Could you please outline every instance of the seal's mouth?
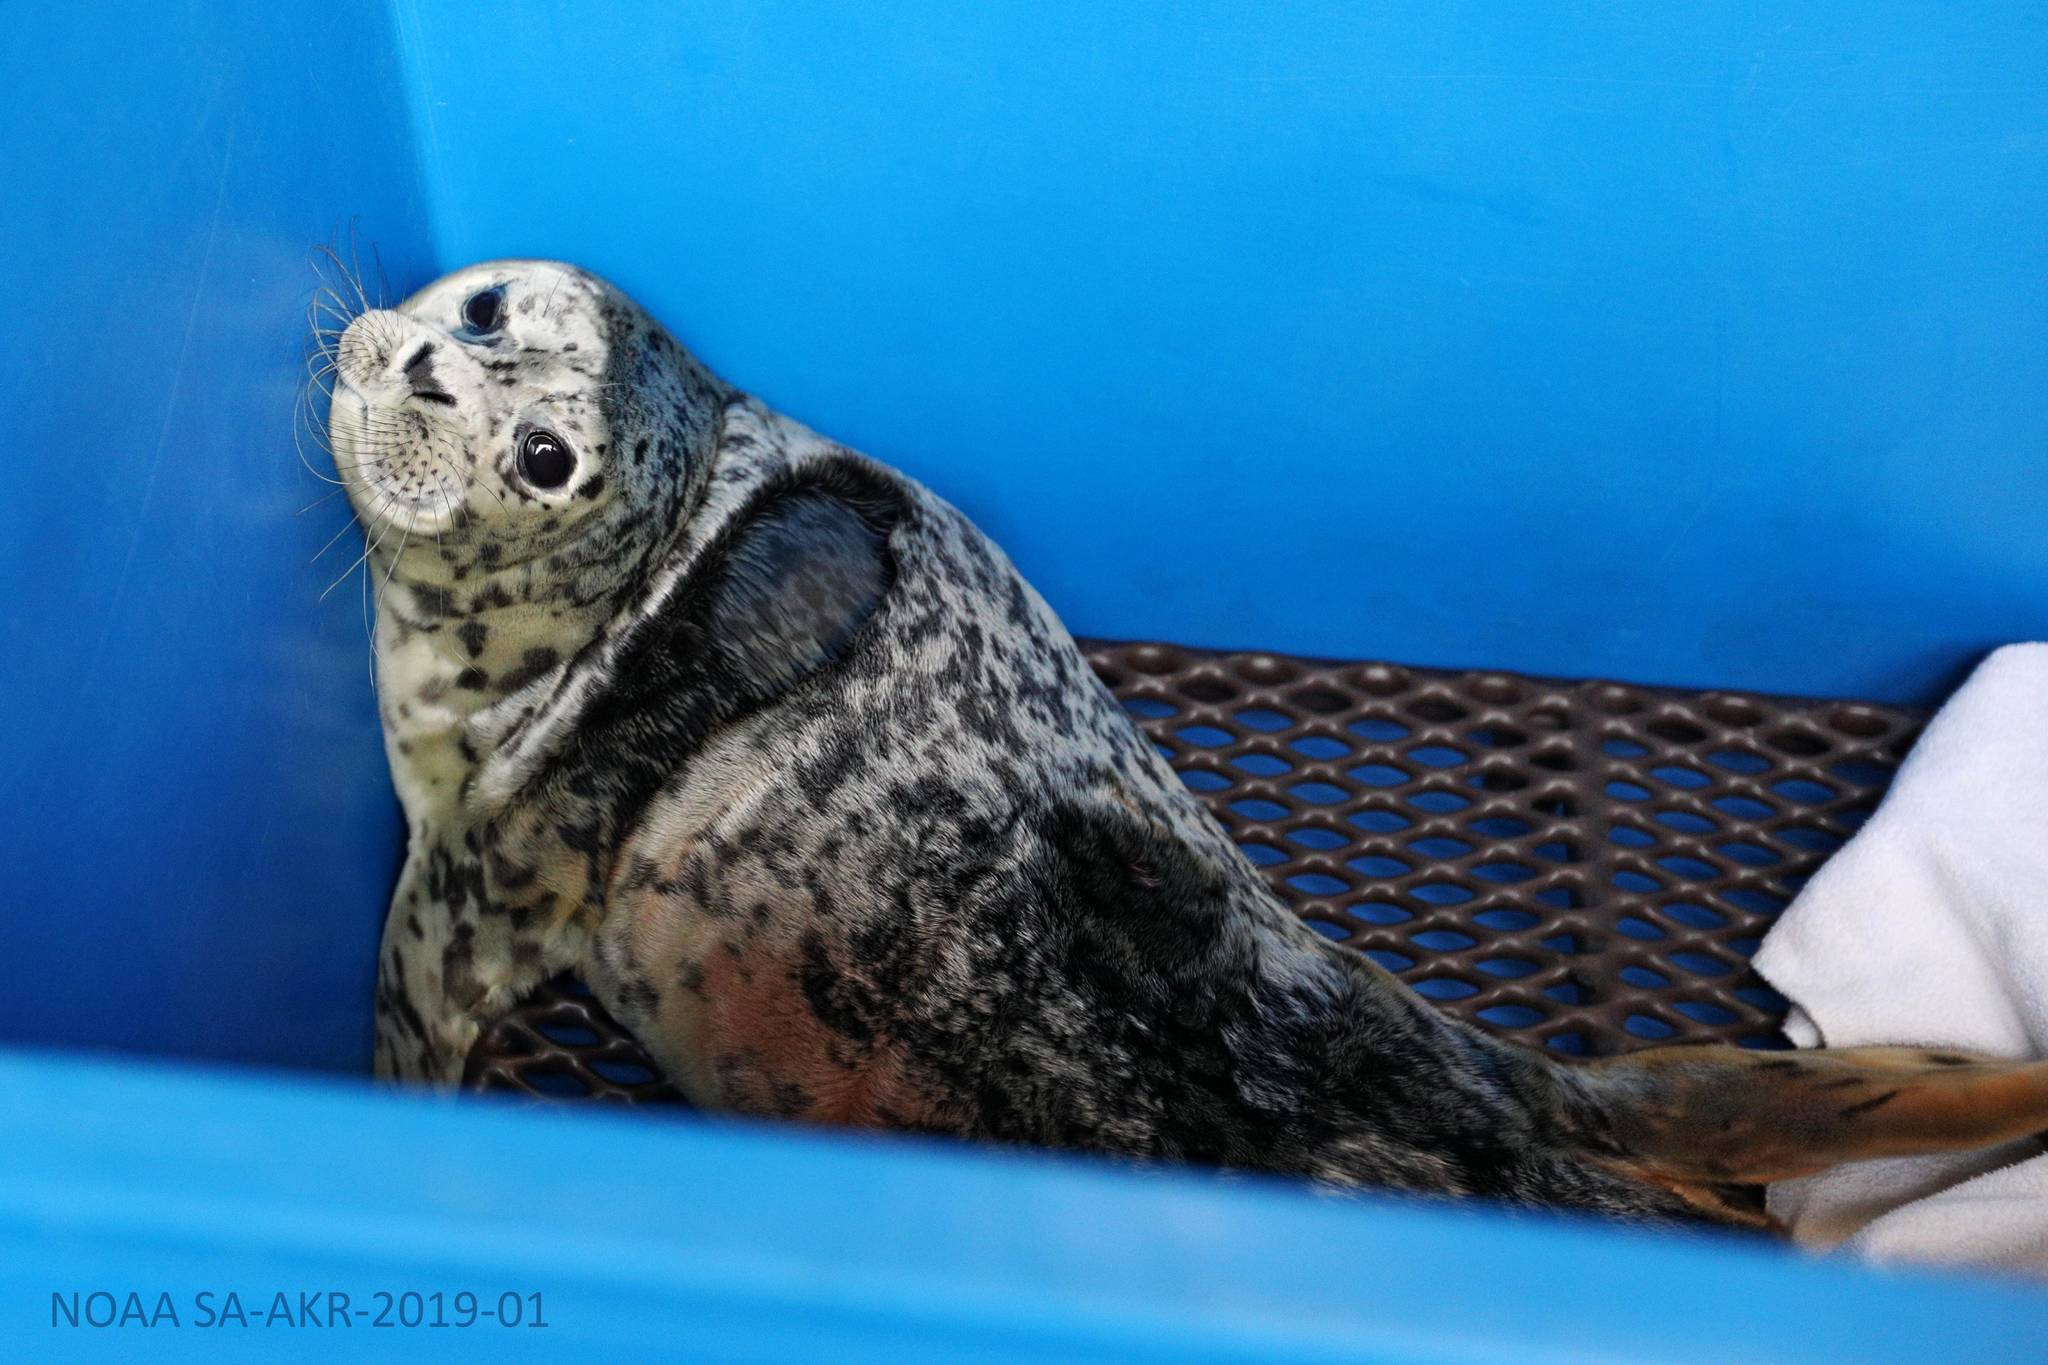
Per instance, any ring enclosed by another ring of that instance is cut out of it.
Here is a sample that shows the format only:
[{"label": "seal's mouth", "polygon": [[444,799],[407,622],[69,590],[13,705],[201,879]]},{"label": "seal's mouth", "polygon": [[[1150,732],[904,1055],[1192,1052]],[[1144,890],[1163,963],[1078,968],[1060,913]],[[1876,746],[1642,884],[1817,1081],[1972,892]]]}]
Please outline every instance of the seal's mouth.
[{"label": "seal's mouth", "polygon": [[460,424],[448,420],[453,405],[410,403],[377,392],[363,393],[351,380],[336,384],[328,423],[335,465],[359,520],[364,524],[396,527],[413,533],[437,535],[462,525],[470,480],[463,473]]}]

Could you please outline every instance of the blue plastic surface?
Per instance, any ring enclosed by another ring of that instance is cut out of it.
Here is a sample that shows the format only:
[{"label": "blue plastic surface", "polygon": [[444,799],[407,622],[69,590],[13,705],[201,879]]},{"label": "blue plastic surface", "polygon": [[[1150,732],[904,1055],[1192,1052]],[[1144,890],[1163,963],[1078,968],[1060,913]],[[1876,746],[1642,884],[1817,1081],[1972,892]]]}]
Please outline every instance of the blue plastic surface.
[{"label": "blue plastic surface", "polygon": [[[832,1137],[746,1126],[599,1113],[526,1112],[332,1088],[0,1057],[0,1319],[0,1352],[12,1359],[205,1360],[287,1353],[294,1359],[608,1360],[1497,1362],[1702,1361],[2010,1362],[2040,1358],[2048,1341],[2048,1296],[2039,1291],[1827,1265],[1755,1243],[1655,1237],[1538,1218],[1506,1222],[1469,1210],[1317,1197],[1269,1182],[1158,1171],[1142,1175],[1076,1159],[978,1154],[937,1142]],[[539,1293],[550,1328],[198,1325],[203,1291],[217,1320],[232,1289],[255,1315],[283,1289],[296,1319],[299,1293],[345,1292],[374,1319],[377,1291],[458,1294]],[[171,1293],[178,1328],[50,1328],[52,1292]]]},{"label": "blue plastic surface", "polygon": [[[2034,7],[1743,3],[1677,17],[1640,6],[1129,4],[456,3],[136,3],[12,8],[1,41],[0,408],[9,417],[0,514],[0,626],[11,712],[0,742],[9,988],[0,994],[0,1040],[347,1069],[366,1061],[372,957],[399,834],[377,739],[359,599],[317,596],[350,551],[308,564],[345,516],[291,451],[311,247],[360,218],[399,289],[486,254],[563,254],[614,275],[731,377],[825,430],[922,475],[985,522],[1080,632],[1801,692],[1925,698],[1986,646],[2048,629],[2048,17]],[[0,1355],[11,1358],[257,1355],[511,1357],[686,1347],[729,1358],[2022,1359],[2048,1339],[2048,1298],[2011,1288],[1855,1273],[1768,1253],[1051,1162],[594,1115],[537,1116],[269,1080],[156,1073],[61,1056],[0,1058]],[[543,1334],[49,1332],[50,1291],[217,1290],[539,1289],[558,1326]]]},{"label": "blue plastic surface", "polygon": [[8,9],[0,75],[13,114],[0,123],[0,290],[0,410],[8,413],[8,493],[0,503],[0,587],[11,717],[0,739],[0,782],[11,808],[0,828],[11,988],[0,994],[0,1038],[322,1066],[367,1067],[372,959],[399,838],[369,680],[369,646],[355,583],[316,599],[357,550],[351,531],[316,566],[312,556],[349,517],[340,496],[296,514],[326,492],[293,451],[293,407],[303,372],[312,247],[366,217],[396,278],[428,273],[422,200],[387,18],[379,6],[239,6],[153,2]]},{"label": "blue plastic surface", "polygon": [[388,18],[376,5],[223,5],[203,0],[8,7],[0,44],[0,83],[12,112],[0,121],[0,409],[8,419],[0,481],[0,652],[10,711],[0,742],[0,844],[10,988],[0,992],[0,1040],[69,1043],[328,1067],[365,1068],[375,943],[400,834],[379,740],[357,584],[316,600],[360,545],[350,533],[316,565],[309,561],[348,516],[339,497],[295,515],[327,490],[295,456],[292,418],[305,356],[311,249],[362,215],[399,280],[431,269]]},{"label": "blue plastic surface", "polygon": [[2048,17],[2038,5],[1754,0],[1689,8],[1141,0],[1136,3],[562,3],[510,0],[483,30],[465,0],[404,0],[439,252],[449,262],[508,253],[569,254],[619,278],[720,369],[803,419],[922,476],[984,522],[1079,632],[1351,657],[1895,700],[1929,696],[1986,647],[2048,631]]}]

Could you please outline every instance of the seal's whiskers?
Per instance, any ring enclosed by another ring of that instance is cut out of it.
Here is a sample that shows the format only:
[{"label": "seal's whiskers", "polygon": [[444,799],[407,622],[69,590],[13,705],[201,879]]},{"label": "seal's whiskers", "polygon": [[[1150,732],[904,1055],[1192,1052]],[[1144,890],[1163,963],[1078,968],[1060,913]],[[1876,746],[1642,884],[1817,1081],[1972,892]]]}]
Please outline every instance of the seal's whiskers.
[{"label": "seal's whiskers", "polygon": [[303,506],[294,513],[294,519],[301,517],[330,501],[343,491],[341,487],[336,487],[321,495],[311,502]]},{"label": "seal's whiskers", "polygon": [[322,557],[351,530],[357,528],[358,524],[352,511],[350,517],[308,561],[309,566],[317,561]]},{"label": "seal's whiskers", "polygon": [[[327,596],[359,567],[366,565],[388,527],[389,524],[366,530],[364,551],[342,571],[322,592],[317,600],[324,601]],[[387,490],[372,509],[373,517],[385,506],[395,501],[397,490]]]}]

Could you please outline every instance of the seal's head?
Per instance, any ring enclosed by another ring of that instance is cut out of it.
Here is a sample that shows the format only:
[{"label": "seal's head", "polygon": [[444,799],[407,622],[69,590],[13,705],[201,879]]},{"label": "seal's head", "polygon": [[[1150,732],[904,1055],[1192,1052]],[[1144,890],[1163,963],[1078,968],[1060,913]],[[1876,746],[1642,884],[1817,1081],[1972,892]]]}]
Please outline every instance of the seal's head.
[{"label": "seal's head", "polygon": [[726,391],[632,301],[604,281],[569,264],[513,260],[478,264],[443,276],[392,310],[368,310],[350,320],[334,351],[335,383],[329,425],[336,465],[379,558],[391,557],[397,581],[445,584],[550,559],[550,578],[637,559],[674,521],[713,445]]}]

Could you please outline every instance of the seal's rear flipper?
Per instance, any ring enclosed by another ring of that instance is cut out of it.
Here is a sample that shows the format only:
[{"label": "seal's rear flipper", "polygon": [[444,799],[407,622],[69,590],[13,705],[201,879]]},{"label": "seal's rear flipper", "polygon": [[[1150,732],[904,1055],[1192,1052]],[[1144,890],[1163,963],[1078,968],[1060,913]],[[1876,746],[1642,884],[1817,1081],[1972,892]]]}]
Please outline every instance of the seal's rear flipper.
[{"label": "seal's rear flipper", "polygon": [[1725,1186],[1762,1183],[1807,1174],[1841,1162],[1988,1146],[2048,1131],[2048,1063],[2000,1061],[1951,1052],[1903,1048],[1863,1048],[1792,1053],[1755,1052],[1733,1047],[1669,1047],[1587,1064],[1566,1073],[1568,1126],[1597,1159],[1714,1209],[1725,1205]]}]

